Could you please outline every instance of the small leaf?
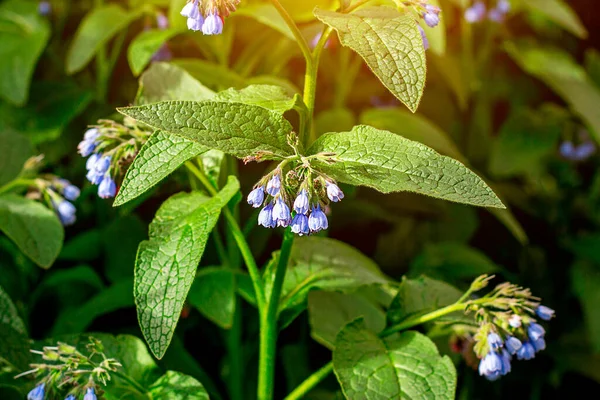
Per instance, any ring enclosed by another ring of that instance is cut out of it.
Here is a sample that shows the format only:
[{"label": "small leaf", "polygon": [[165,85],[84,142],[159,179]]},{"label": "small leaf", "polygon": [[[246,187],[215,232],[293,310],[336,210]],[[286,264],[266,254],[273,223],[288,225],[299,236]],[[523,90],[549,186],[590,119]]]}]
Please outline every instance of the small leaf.
[{"label": "small leaf", "polygon": [[334,292],[314,291],[308,295],[308,303],[309,319],[311,327],[311,335],[313,339],[328,348],[333,350],[336,337],[342,328],[346,325],[359,317],[363,317],[366,326],[370,331],[379,332],[385,328],[386,322],[386,317],[384,312],[380,306],[358,293],[346,294]]},{"label": "small leaf", "polygon": [[569,5],[561,0],[528,0],[522,2],[523,5],[533,11],[538,12],[568,31],[581,39],[585,39],[588,37],[588,33],[577,15],[569,6]]},{"label": "small leaf", "polygon": [[353,399],[454,399],[456,387],[456,369],[448,356],[441,357],[434,343],[424,335],[414,331],[409,331],[387,338],[382,339],[367,329],[363,320],[359,319],[350,323],[338,334],[333,355],[334,370],[346,398]]},{"label": "small leaf", "polygon": [[139,76],[150,62],[154,54],[160,49],[162,45],[175,36],[183,32],[178,29],[172,29],[160,30],[154,29],[142,31],[131,43],[128,49],[128,61],[134,76]]},{"label": "small leaf", "polygon": [[138,98],[138,104],[152,103],[160,101],[175,100],[201,101],[211,99],[215,94],[213,91],[203,85],[182,68],[172,64],[162,62],[152,63],[150,68],[140,77],[140,88]]},{"label": "small leaf", "polygon": [[220,268],[202,268],[199,272],[192,286],[188,295],[188,302],[207,318],[219,326],[224,329],[230,329],[233,324],[235,310],[236,296],[236,289],[234,271],[230,269]]},{"label": "small leaf", "polygon": [[168,134],[162,131],[156,131],[142,147],[131,165],[128,169],[113,206],[120,206],[138,197],[156,185],[190,159],[206,152],[207,148],[197,143],[181,137]]},{"label": "small leaf", "polygon": [[279,114],[261,107],[237,103],[228,103],[208,101],[204,102],[170,101],[141,106],[117,109],[121,113],[153,127],[194,141],[209,148],[216,149],[240,158],[261,154],[263,159],[279,159],[293,154],[292,149],[287,142],[287,136],[292,132],[292,126]]},{"label": "small leaf", "polygon": [[292,98],[283,87],[272,85],[251,85],[243,89],[239,90],[232,88],[218,93],[214,98],[215,101],[231,102],[236,103],[241,103],[259,106],[282,114],[289,110],[296,108],[301,108],[304,104],[300,96],[296,94]]},{"label": "small leaf", "polygon": [[0,324],[4,324],[19,333],[26,336],[27,332],[24,323],[19,314],[16,307],[8,295],[1,286],[0,289]]},{"label": "small leaf", "polygon": [[125,28],[140,15],[139,12],[129,12],[114,3],[109,5],[103,6],[94,9],[84,17],[75,34],[75,36],[67,52],[66,65],[66,71],[68,75],[73,74],[83,69],[93,58],[99,49],[118,33]]},{"label": "small leaf", "polygon": [[148,394],[152,399],[159,400],[209,400],[208,394],[201,383],[192,377],[175,371],[168,371],[151,386]]},{"label": "small leaf", "polygon": [[23,168],[25,162],[32,154],[33,150],[31,144],[27,138],[17,133],[10,131],[0,131],[0,187],[15,179],[19,174]]},{"label": "small leaf", "polygon": [[150,240],[140,243],[136,262],[134,292],[140,326],[152,352],[159,359],[163,356],[172,338],[182,308],[192,283],[210,233],[216,224],[221,210],[239,190],[239,184],[234,177],[230,177],[228,183],[218,195],[211,198],[197,192],[176,194],[161,206],[149,228]]},{"label": "small leaf", "polygon": [[309,156],[321,153],[334,153],[336,162],[332,164],[321,162],[315,163],[321,170],[335,179],[348,184],[369,186],[384,193],[399,191],[411,191],[451,201],[479,206],[504,208],[503,204],[485,182],[461,163],[451,158],[443,156],[426,146],[387,131],[379,130],[369,126],[357,126],[350,132],[325,134],[312,144],[308,151]]},{"label": "small leaf", "polygon": [[62,246],[64,235],[63,227],[54,212],[37,202],[14,195],[0,196],[0,231],[4,232],[25,254],[41,267],[46,268],[50,267],[60,252]]},{"label": "small leaf", "polygon": [[47,20],[39,15],[37,2],[18,0],[11,0],[0,3],[0,24],[2,28],[0,32],[0,41],[2,45],[0,52],[0,97],[18,106],[24,105],[27,100],[30,84],[38,58],[40,57],[50,37],[50,26]]},{"label": "small leaf", "polygon": [[375,74],[388,89],[414,113],[417,109],[424,90],[426,75],[426,66],[425,51],[422,39],[415,20],[412,16],[402,14],[393,8],[380,6],[361,9],[351,14],[346,14],[316,9],[315,14],[317,18],[337,31],[342,45],[350,47],[364,59]]},{"label": "small leaf", "polygon": [[416,279],[408,279],[404,277],[397,293],[388,310],[388,320],[390,324],[397,324],[408,317],[434,311],[438,309],[454,303],[461,297],[462,293],[454,287],[442,281],[434,280],[426,276],[422,276]]}]

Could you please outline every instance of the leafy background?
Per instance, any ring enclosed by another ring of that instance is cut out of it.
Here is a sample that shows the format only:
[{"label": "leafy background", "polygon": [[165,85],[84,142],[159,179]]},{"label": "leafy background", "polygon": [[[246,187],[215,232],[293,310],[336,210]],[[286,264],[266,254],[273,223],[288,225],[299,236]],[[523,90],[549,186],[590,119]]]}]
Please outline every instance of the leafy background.
[{"label": "leafy background", "polygon": [[[429,36],[427,83],[422,103],[414,116],[393,98],[357,56],[333,39],[324,53],[319,77],[316,132],[345,131],[360,121],[414,139],[471,166],[498,192],[511,211],[491,211],[448,203],[408,193],[383,195],[367,189],[344,188],[348,199],[334,208],[328,235],[358,248],[389,276],[398,279],[426,274],[462,288],[480,273],[493,273],[529,288],[559,315],[549,327],[548,350],[527,363],[514,363],[513,372],[497,383],[486,382],[454,352],[447,336],[435,339],[442,354],[450,354],[458,366],[458,398],[524,398],[569,397],[574,390],[597,391],[600,374],[600,187],[597,155],[578,162],[560,155],[560,145],[584,129],[595,144],[600,138],[600,29],[600,14],[594,0],[570,0],[574,15],[558,0],[525,0],[513,3],[517,10],[505,24],[484,23],[468,26],[461,20],[463,0],[440,0],[445,24],[427,32]],[[118,209],[97,197],[94,188],[84,182],[84,161],[75,150],[88,123],[115,115],[115,108],[133,103],[140,79],[147,102],[171,92],[174,99],[196,100],[205,91],[239,88],[258,83],[277,84],[293,92],[302,84],[302,61],[289,32],[263,3],[255,0],[228,19],[224,35],[212,38],[186,32],[183,19],[178,16],[181,0],[115,1],[97,10],[93,1],[51,1],[53,11],[47,18],[37,15],[37,2],[6,0],[0,4],[0,184],[19,159],[14,137],[26,138],[23,154],[44,153],[48,170],[84,187],[78,203],[78,223],[65,231],[64,244],[54,265],[37,266],[5,236],[0,236],[0,300],[9,296],[24,324],[13,328],[27,332],[36,341],[87,332],[140,336],[133,296],[133,266],[139,242],[148,239],[148,225],[161,204],[172,194],[188,188],[186,173],[178,172],[142,198]],[[229,299],[231,276],[219,269],[215,245],[210,239],[201,262],[200,274],[184,307],[171,347],[160,362],[151,359],[143,342],[132,340],[118,350],[132,358],[132,375],[149,384],[158,379],[157,369],[183,372],[201,381],[209,391],[227,392],[222,380],[229,372],[221,327],[230,327],[229,314],[215,315],[209,299]],[[381,329],[382,310],[364,299],[379,295],[363,288],[358,295],[319,291],[308,293],[308,307],[281,334],[277,389],[280,397],[329,360],[333,338],[342,323],[332,322],[339,313],[365,309],[367,326]],[[239,208],[253,249],[265,264],[280,242],[280,234],[252,227],[256,217],[248,207]],[[255,374],[257,323],[250,300],[228,304],[245,310],[243,351],[248,375]],[[328,1],[289,2],[284,2],[309,38],[320,30],[311,12],[316,3],[326,9]],[[246,193],[265,170],[265,164],[238,165],[228,160],[226,170],[240,171],[242,192]],[[23,370],[30,361],[22,343],[2,347],[0,356]],[[173,57],[169,65],[154,65],[140,78],[152,56],[166,40]],[[333,375],[308,396],[315,399],[334,398],[339,387]],[[97,69],[98,48],[107,45],[110,72]],[[12,374],[1,374],[0,395],[14,395]],[[154,11],[163,9],[171,24],[168,30],[156,30]],[[48,243],[61,240],[59,231],[47,232]],[[168,74],[171,66],[187,71],[184,82],[178,72]],[[303,299],[286,298],[292,311]],[[255,382],[248,378],[244,392],[253,393]],[[212,282],[217,282],[224,293],[211,293]]]}]

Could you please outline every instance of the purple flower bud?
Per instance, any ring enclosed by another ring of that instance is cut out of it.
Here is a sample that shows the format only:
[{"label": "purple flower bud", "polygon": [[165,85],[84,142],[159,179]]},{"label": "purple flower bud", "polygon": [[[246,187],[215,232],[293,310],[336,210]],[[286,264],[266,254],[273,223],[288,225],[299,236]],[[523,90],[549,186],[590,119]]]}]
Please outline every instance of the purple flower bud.
[{"label": "purple flower bud", "polygon": [[531,323],[527,329],[529,337],[531,341],[535,341],[539,339],[544,337],[545,333],[545,332],[544,328],[540,325],[536,323]]},{"label": "purple flower bud", "polygon": [[99,137],[100,133],[98,129],[96,128],[89,128],[84,134],[84,140],[94,141]]},{"label": "purple flower bud", "polygon": [[491,351],[480,361],[479,368],[479,374],[487,379],[491,381],[498,379],[501,375],[503,368],[502,360],[500,356],[495,352]]},{"label": "purple flower bud", "polygon": [[82,157],[86,157],[93,153],[97,145],[96,141],[86,139],[80,142],[77,147],[78,151],[78,152]]},{"label": "purple flower bud", "polygon": [[151,59],[151,60],[155,62],[166,61],[170,61],[173,57],[173,55],[167,43],[164,43],[153,55]]},{"label": "purple flower bud", "polygon": [[198,19],[199,15],[201,17],[198,5],[198,0],[193,0],[195,1],[189,1],[182,9],[180,13],[183,17],[186,17],[190,19]]},{"label": "purple flower bud", "polygon": [[502,347],[503,343],[503,342],[500,336],[496,333],[489,333],[487,337],[488,345],[489,345],[491,349],[496,350]]},{"label": "purple flower bud", "polygon": [[95,153],[91,155],[90,156],[86,162],[86,168],[88,171],[94,169],[95,167],[95,165],[101,157],[98,153]]},{"label": "purple flower bud", "polygon": [[545,350],[546,346],[546,342],[545,342],[544,338],[540,338],[532,342],[533,347],[535,350],[535,352],[539,352],[540,351]]},{"label": "purple flower bud", "polygon": [[50,15],[52,10],[51,5],[48,1],[41,1],[38,6],[38,13],[42,16],[46,16]]},{"label": "purple flower bud", "polygon": [[308,221],[308,217],[304,214],[298,213],[294,218],[291,225],[291,230],[292,232],[300,235],[300,236],[304,235],[308,235],[310,232]]},{"label": "purple flower bud", "polygon": [[89,387],[91,388],[87,388],[85,396],[84,396],[83,400],[97,400],[97,396],[96,395],[93,387]]},{"label": "purple flower bud", "polygon": [[204,24],[202,28],[203,35],[217,35],[222,33],[223,29],[223,21],[219,15],[213,12],[214,13],[209,13],[206,17]]},{"label": "purple flower bud", "polygon": [[74,201],[75,200],[80,196],[80,189],[76,186],[71,184],[67,184],[63,189],[62,193],[64,197],[68,200]]},{"label": "purple flower bud", "polygon": [[335,184],[330,182],[326,182],[326,189],[328,198],[333,202],[337,202],[341,201],[344,197],[344,194],[339,187]]},{"label": "purple flower bud", "polygon": [[271,196],[275,196],[279,193],[281,186],[281,181],[279,175],[280,174],[275,174],[269,181],[267,185],[267,190],[266,188],[267,193],[271,195]]},{"label": "purple flower bud", "polygon": [[517,358],[520,360],[529,360],[535,357],[535,349],[532,344],[531,342],[527,341],[523,343],[521,348],[517,351]]},{"label": "purple flower bud", "polygon": [[510,336],[506,339],[505,343],[505,347],[509,353],[511,355],[512,355],[516,354],[518,350],[522,347],[522,344],[520,340],[514,337]]},{"label": "purple flower bud", "polygon": [[472,23],[480,22],[484,19],[486,12],[486,6],[482,1],[478,1],[465,11],[464,17],[467,22]]},{"label": "purple flower bud", "polygon": [[187,26],[189,30],[196,31],[201,31],[203,28],[204,23],[204,19],[200,15],[199,18],[188,18],[187,22]]},{"label": "purple flower bud", "polygon": [[543,320],[547,321],[551,320],[554,316],[555,312],[554,310],[546,306],[542,305],[539,305],[535,310],[536,315]]},{"label": "purple flower bud", "polygon": [[248,205],[249,204],[253,206],[251,207],[257,208],[261,207],[262,204],[264,200],[264,189],[261,185],[261,187],[256,188],[250,192],[247,198]]},{"label": "purple flower bud", "polygon": [[503,13],[499,10],[495,8],[489,11],[488,15],[488,19],[494,22],[500,23],[504,21],[505,15],[504,13]]},{"label": "purple flower bud", "polygon": [[498,0],[497,4],[496,5],[496,9],[505,14],[509,12],[511,8],[510,2],[507,0]]},{"label": "purple flower bud", "polygon": [[64,226],[68,226],[74,224],[76,220],[76,209],[74,205],[69,202],[65,200],[62,200],[57,203],[56,204],[53,200],[52,203],[61,222]]},{"label": "purple flower bud", "polygon": [[109,174],[106,174],[103,178],[99,185],[98,190],[98,196],[104,199],[114,197],[116,194],[116,184]]},{"label": "purple flower bud", "polygon": [[270,203],[262,209],[259,214],[258,219],[258,224],[265,227],[266,228],[273,228],[276,226],[276,222],[274,221],[272,216],[273,212],[273,203]]},{"label": "purple flower bud", "polygon": [[423,14],[423,18],[425,22],[428,26],[432,28],[437,26],[439,23],[440,19],[438,14],[432,12],[428,12]]},{"label": "purple flower bud", "polygon": [[46,384],[42,383],[30,391],[27,396],[27,400],[44,400],[45,390],[45,385]]},{"label": "purple flower bud", "polygon": [[91,168],[86,175],[86,177],[91,184],[97,185],[101,182],[103,178],[103,174],[101,173],[97,173],[95,168]]},{"label": "purple flower bud", "polygon": [[501,375],[506,375],[511,372],[511,363],[510,365],[511,358],[510,354],[504,349],[503,349],[500,356],[502,362],[502,366]]},{"label": "purple flower bud", "polygon": [[421,35],[423,41],[423,45],[425,50],[428,50],[430,46],[425,32],[423,28],[419,25],[417,25],[417,29],[418,28]]},{"label": "purple flower bud", "polygon": [[66,400],[76,400],[76,398],[73,394],[69,394],[65,399]]},{"label": "purple flower bud", "polygon": [[582,143],[576,147],[574,152],[573,159],[577,161],[583,161],[593,155],[596,151],[596,147],[594,143],[590,140],[589,140]]},{"label": "purple flower bud", "polygon": [[104,156],[95,163],[94,168],[95,172],[98,174],[104,174],[109,170],[111,163],[111,157],[109,156]]},{"label": "purple flower bud", "polygon": [[277,226],[283,227],[287,227],[291,222],[291,216],[289,208],[285,202],[280,198],[278,198],[273,209],[273,220],[276,221]]},{"label": "purple flower bud", "polygon": [[295,200],[294,203],[293,207],[296,212],[300,214],[307,214],[309,209],[309,201],[308,194],[306,190],[302,189]]},{"label": "purple flower bud", "polygon": [[312,211],[309,217],[309,228],[311,232],[315,233],[328,228],[328,221],[325,213],[321,210],[320,205],[315,206],[317,207],[313,207]]},{"label": "purple flower bud", "polygon": [[169,28],[169,21],[167,17],[162,13],[158,13],[156,19],[157,26],[160,30],[164,30]]}]

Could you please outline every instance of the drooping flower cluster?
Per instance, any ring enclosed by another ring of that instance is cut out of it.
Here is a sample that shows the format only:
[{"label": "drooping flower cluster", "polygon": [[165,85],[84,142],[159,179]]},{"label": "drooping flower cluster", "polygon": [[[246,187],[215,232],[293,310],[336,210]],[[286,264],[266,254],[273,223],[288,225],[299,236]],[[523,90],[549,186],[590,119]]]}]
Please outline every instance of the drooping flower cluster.
[{"label": "drooping flower cluster", "polygon": [[535,357],[536,353],[546,348],[545,335],[545,329],[536,322],[536,317],[545,321],[551,320],[554,316],[554,310],[539,304],[538,299],[532,296],[529,290],[510,284],[506,283],[498,286],[490,295],[485,297],[490,300],[483,305],[475,306],[471,309],[476,311],[476,318],[480,326],[475,336],[475,352],[480,359],[479,368],[479,374],[492,381],[497,380],[511,371],[511,362],[514,356],[519,360],[529,360]]},{"label": "drooping flower cluster", "polygon": [[313,180],[307,178],[299,185],[292,185],[297,178],[296,172],[291,170],[284,182],[281,171],[279,168],[262,179],[259,183],[250,193],[247,198],[247,202],[255,208],[259,208],[264,205],[258,216],[258,224],[267,228],[284,227],[291,226],[291,231],[301,236],[319,232],[328,228],[328,220],[323,208],[327,207],[330,202],[339,202],[344,198],[344,194],[334,181],[322,175]]},{"label": "drooping flower cluster", "polygon": [[470,23],[474,23],[481,22],[487,18],[491,21],[496,22],[503,22],[510,9],[510,2],[507,0],[497,0],[495,7],[488,10],[485,3],[481,0],[477,0],[472,6],[466,9],[464,15],[465,20]]},{"label": "drooping flower cluster", "polygon": [[142,145],[147,141],[149,133],[138,128],[136,124],[130,120],[126,120],[124,125],[113,121],[101,120],[98,125],[87,130],[84,135],[84,139],[78,144],[78,152],[84,157],[89,157],[86,163],[87,172],[86,177],[91,183],[98,186],[98,195],[102,198],[110,198],[115,197],[117,190],[116,180],[123,172],[123,168],[132,161]]},{"label": "drooping flower cluster", "polygon": [[[439,24],[440,20],[441,9],[435,5],[429,4],[427,0],[396,0],[396,1],[400,7],[404,8],[411,7],[421,20],[423,20],[428,27],[433,28]],[[429,50],[429,42],[425,30],[419,25],[417,25],[422,38],[425,50]]]},{"label": "drooping flower cluster", "polygon": [[88,355],[84,355],[73,346],[60,342],[55,346],[45,346],[42,351],[31,350],[32,353],[42,356],[47,363],[29,365],[33,368],[17,376],[16,378],[28,375],[33,375],[39,378],[37,384],[27,395],[27,400],[38,400],[63,398],[67,400],[81,399],[86,400],[96,400],[104,394],[100,388],[99,383],[106,385],[111,378],[110,374],[122,365],[116,360],[105,356],[102,343],[96,339],[90,337],[86,348]]},{"label": "drooping flower cluster", "polygon": [[230,13],[235,11],[237,6],[241,0],[189,0],[181,11],[181,15],[187,18],[187,25],[189,30],[196,31],[201,31],[205,35],[217,35],[222,33],[224,25],[224,20]]}]

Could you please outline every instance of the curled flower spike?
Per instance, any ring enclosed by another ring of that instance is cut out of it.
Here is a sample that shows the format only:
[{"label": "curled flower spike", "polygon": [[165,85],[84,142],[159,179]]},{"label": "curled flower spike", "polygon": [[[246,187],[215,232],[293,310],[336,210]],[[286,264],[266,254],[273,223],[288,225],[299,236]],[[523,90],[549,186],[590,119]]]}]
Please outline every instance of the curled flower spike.
[{"label": "curled flower spike", "polygon": [[341,190],[335,183],[327,182],[326,185],[326,189],[328,198],[333,202],[337,202],[341,201],[344,197],[344,193]]},{"label": "curled flower spike", "polygon": [[311,232],[315,233],[328,228],[328,221],[325,213],[321,210],[320,205],[315,206],[317,207],[313,207],[312,211],[309,217],[309,227]]},{"label": "curled flower spike", "polygon": [[535,341],[539,339],[544,337],[545,333],[545,329],[540,325],[536,323],[531,323],[528,328],[527,331],[529,336],[532,341]]},{"label": "curled flower spike", "polygon": [[281,180],[279,176],[279,174],[275,174],[269,181],[267,185],[267,189],[266,190],[269,195],[274,196],[278,195],[280,191],[281,187]]},{"label": "curled flower spike", "polygon": [[517,358],[520,360],[529,360],[534,358],[535,356],[535,349],[532,344],[531,342],[527,341],[523,343],[521,348],[517,351]]},{"label": "curled flower spike", "polygon": [[552,309],[543,305],[539,305],[535,310],[536,315],[543,320],[548,321],[550,320],[554,317],[555,311]]},{"label": "curled flower spike", "polygon": [[261,187],[256,188],[250,192],[247,198],[247,202],[255,208],[259,208],[262,204],[264,200],[264,189],[261,185]]},{"label": "curled flower spike", "polygon": [[44,400],[45,392],[45,385],[46,384],[42,383],[30,391],[27,396],[27,400]]},{"label": "curled flower spike", "polygon": [[309,209],[309,201],[308,194],[306,190],[302,189],[298,195],[294,202],[293,208],[297,213],[302,214],[307,214]]},{"label": "curled flower spike", "polygon": [[465,10],[464,17],[467,22],[472,23],[481,22],[485,18],[486,12],[486,8],[485,4],[481,1],[476,1],[472,6]]},{"label": "curled flower spike", "polygon": [[83,399],[84,400],[97,400],[97,396],[96,395],[93,387],[89,387],[88,389],[87,387],[86,393]]},{"label": "curled flower spike", "polygon": [[202,27],[202,31],[204,35],[218,35],[222,33],[224,24],[222,18],[218,14],[213,12],[208,14],[206,18]]},{"label": "curled flower spike", "polygon": [[304,235],[308,235],[310,233],[309,222],[309,218],[304,214],[298,213],[294,218],[291,225],[291,232],[301,235],[300,236]]},{"label": "curled flower spike", "polygon": [[59,218],[61,222],[64,226],[68,226],[74,224],[76,221],[76,210],[75,206],[65,199],[57,202],[52,201],[52,203]]},{"label": "curled flower spike", "polygon": [[511,336],[506,339],[505,343],[505,347],[509,354],[512,355],[516,354],[518,350],[522,347],[522,342],[518,339],[514,337]]},{"label": "curled flower spike", "polygon": [[276,222],[274,222],[273,217],[273,205],[274,204],[270,203],[268,205],[263,208],[259,214],[258,219],[258,224],[266,228],[273,228],[276,226]]},{"label": "curled flower spike", "polygon": [[277,226],[282,227],[287,227],[291,222],[291,216],[289,208],[285,202],[281,198],[277,198],[273,211],[272,217]]},{"label": "curled flower spike", "polygon": [[479,368],[479,374],[487,379],[491,381],[497,380],[501,376],[503,369],[503,365],[501,357],[495,352],[491,351],[480,361]]},{"label": "curled flower spike", "polygon": [[98,187],[98,193],[99,197],[103,198],[103,199],[115,197],[116,193],[116,184],[109,174],[106,174],[103,178]]}]

